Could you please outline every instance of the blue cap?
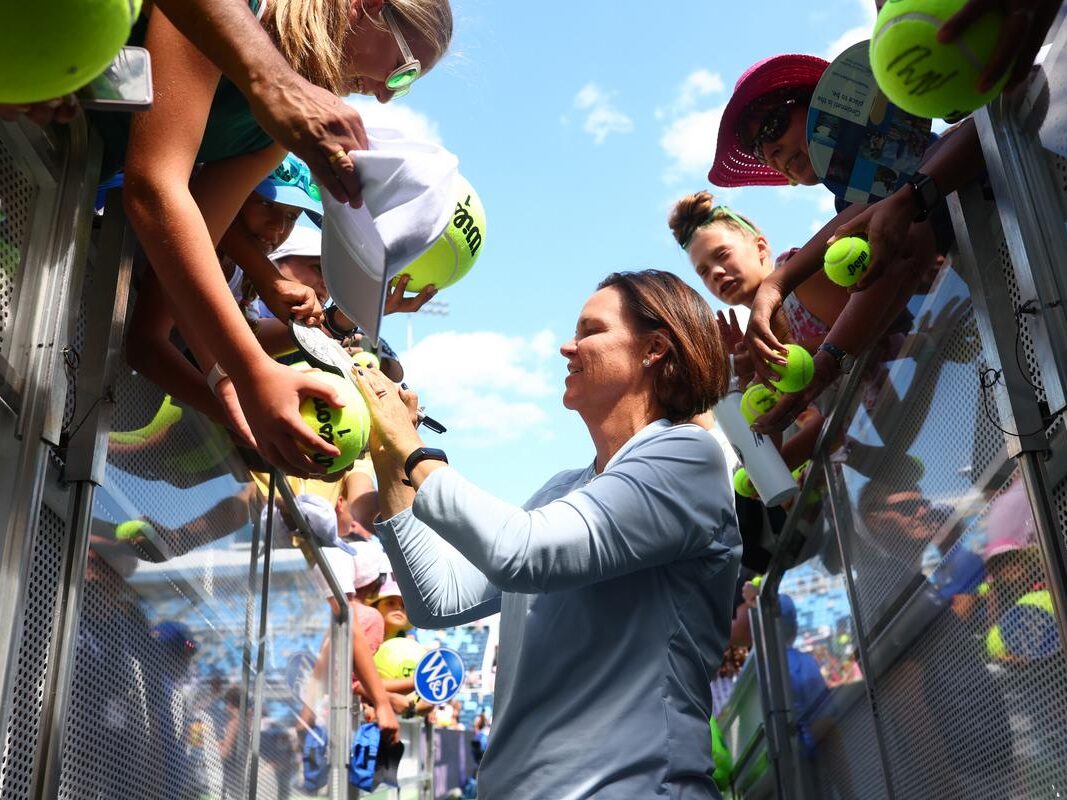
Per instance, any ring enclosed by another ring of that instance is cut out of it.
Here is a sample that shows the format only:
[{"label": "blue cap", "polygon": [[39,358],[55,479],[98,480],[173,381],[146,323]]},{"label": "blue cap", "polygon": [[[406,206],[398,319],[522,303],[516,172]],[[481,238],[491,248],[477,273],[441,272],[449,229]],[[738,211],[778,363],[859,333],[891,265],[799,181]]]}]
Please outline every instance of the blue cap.
[{"label": "blue cap", "polygon": [[175,652],[183,652],[189,655],[195,654],[197,648],[197,643],[190,629],[181,622],[173,621],[163,621],[151,629],[151,637]]},{"label": "blue cap", "polygon": [[263,181],[254,189],[258,194],[270,200],[304,209],[321,217],[323,210],[320,191],[307,165],[292,154],[288,154],[279,166]]}]

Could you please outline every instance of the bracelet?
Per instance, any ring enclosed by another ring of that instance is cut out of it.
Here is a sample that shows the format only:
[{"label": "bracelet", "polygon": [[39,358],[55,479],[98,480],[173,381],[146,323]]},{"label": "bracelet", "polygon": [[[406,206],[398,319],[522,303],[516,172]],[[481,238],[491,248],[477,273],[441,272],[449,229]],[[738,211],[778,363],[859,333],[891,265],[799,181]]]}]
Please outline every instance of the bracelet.
[{"label": "bracelet", "polygon": [[213,394],[217,395],[217,386],[222,380],[229,377],[227,373],[221,368],[220,364],[216,362],[206,376],[206,381]]}]

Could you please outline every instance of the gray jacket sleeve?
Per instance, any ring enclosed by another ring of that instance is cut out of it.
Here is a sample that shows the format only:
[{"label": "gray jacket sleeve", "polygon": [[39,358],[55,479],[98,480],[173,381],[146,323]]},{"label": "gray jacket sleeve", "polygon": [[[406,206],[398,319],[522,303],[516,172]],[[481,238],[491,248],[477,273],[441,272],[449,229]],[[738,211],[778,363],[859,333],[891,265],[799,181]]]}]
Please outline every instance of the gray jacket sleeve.
[{"label": "gray jacket sleeve", "polygon": [[525,510],[494,498],[462,478],[456,470],[448,467],[435,470],[420,487],[412,508],[413,515],[454,546],[463,557],[466,569],[504,592],[535,593],[570,589],[686,558],[718,555],[728,558],[739,543],[733,510],[731,488],[720,446],[704,431],[688,424],[671,428],[633,447],[588,484],[538,508]]},{"label": "gray jacket sleeve", "polygon": [[448,627],[484,618],[500,611],[500,592],[482,573],[408,509],[385,521],[376,523],[375,527],[389,558],[405,601],[406,610],[412,623],[421,628]]}]

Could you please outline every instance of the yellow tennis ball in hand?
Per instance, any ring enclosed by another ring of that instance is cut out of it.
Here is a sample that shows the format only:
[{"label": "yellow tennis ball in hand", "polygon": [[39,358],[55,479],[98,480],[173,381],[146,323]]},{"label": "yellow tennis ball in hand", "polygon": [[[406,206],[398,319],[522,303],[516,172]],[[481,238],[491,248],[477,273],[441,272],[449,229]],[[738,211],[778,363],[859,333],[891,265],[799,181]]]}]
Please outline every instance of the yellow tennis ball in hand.
[{"label": "yellow tennis ball in hand", "polygon": [[808,386],[814,376],[814,364],[812,356],[801,346],[794,344],[788,344],[786,356],[787,360],[787,365],[771,363],[771,369],[781,377],[777,380],[771,380],[772,385],[782,393],[793,393],[801,391]]},{"label": "yellow tennis ball in hand", "polygon": [[427,250],[399,273],[394,280],[394,285],[403,274],[411,276],[405,291],[417,292],[432,284],[438,291],[456,283],[470,271],[480,254],[486,231],[485,210],[478,195],[466,179],[459,175],[457,180],[455,205],[445,231]]},{"label": "yellow tennis ball in hand", "polygon": [[316,397],[305,398],[301,403],[300,412],[306,423],[324,440],[340,449],[340,456],[333,457],[317,452],[312,454],[312,460],[326,468],[328,474],[349,468],[366,448],[370,430],[370,417],[365,401],[349,380],[326,372],[307,373],[335,388],[345,406],[336,409],[326,401]]},{"label": "yellow tennis ball in hand", "polygon": [[737,494],[750,499],[758,499],[758,493],[750,480],[744,467],[740,467],[733,475],[733,486]]},{"label": "yellow tennis ball in hand", "polygon": [[865,273],[870,263],[871,257],[871,250],[868,242],[860,237],[852,236],[839,239],[827,248],[824,257],[824,270],[828,278],[834,283],[840,286],[847,287],[855,285]]},{"label": "yellow tennis ball in hand", "polygon": [[0,104],[28,104],[60,97],[81,88],[106,69],[128,38],[132,27],[140,12],[140,0],[47,0],[43,2],[12,1],[5,3],[0,33]]},{"label": "yellow tennis ball in hand", "polygon": [[878,85],[892,103],[914,115],[927,118],[953,118],[970,112],[986,104],[1001,92],[1011,73],[1011,69],[989,90],[982,92],[977,89],[978,78],[993,53],[1004,17],[997,9],[991,9],[976,20],[954,42],[943,44],[937,40],[937,30],[965,4],[968,0],[888,0],[879,13],[870,43],[870,63]]},{"label": "yellow tennis ball in hand", "polygon": [[747,388],[741,397],[740,407],[741,413],[750,425],[758,418],[771,411],[781,397],[781,393],[762,384],[758,383]]},{"label": "yellow tennis ball in hand", "polygon": [[375,666],[380,676],[387,679],[401,679],[413,676],[420,661],[427,652],[427,648],[413,639],[405,637],[399,637],[385,640],[375,654],[374,659]]}]

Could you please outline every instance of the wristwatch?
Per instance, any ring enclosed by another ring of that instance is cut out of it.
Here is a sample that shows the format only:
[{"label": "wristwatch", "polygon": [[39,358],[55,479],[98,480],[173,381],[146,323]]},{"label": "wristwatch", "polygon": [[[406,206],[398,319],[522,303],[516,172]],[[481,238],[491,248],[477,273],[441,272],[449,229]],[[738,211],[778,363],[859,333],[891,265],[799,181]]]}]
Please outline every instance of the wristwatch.
[{"label": "wristwatch", "polygon": [[323,314],[323,321],[325,329],[336,339],[343,339],[354,334],[357,330],[357,326],[353,325],[350,329],[341,328],[336,321],[336,315],[339,309],[336,305],[330,305],[325,308]]},{"label": "wristwatch", "polygon": [[412,479],[412,473],[415,467],[424,460],[436,460],[448,464],[448,459],[444,451],[436,448],[421,447],[414,450],[407,458],[404,465],[404,469],[409,485]]},{"label": "wristwatch", "polygon": [[824,342],[819,346],[819,350],[828,353],[835,361],[840,372],[846,375],[850,373],[855,363],[856,358],[830,342]]},{"label": "wristwatch", "polygon": [[930,214],[942,201],[943,197],[932,177],[917,172],[907,183],[912,189],[912,198],[916,207],[916,214],[913,220],[918,223],[927,220]]}]

